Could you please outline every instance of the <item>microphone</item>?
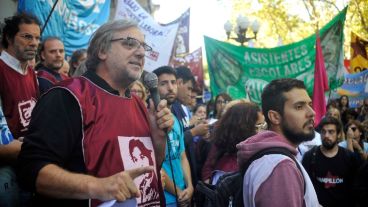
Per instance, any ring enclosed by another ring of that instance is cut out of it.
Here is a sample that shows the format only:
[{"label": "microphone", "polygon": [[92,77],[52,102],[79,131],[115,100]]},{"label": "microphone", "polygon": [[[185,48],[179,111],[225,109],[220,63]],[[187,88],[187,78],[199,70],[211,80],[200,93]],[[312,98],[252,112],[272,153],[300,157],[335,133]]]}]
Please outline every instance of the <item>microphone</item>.
[{"label": "microphone", "polygon": [[150,92],[151,97],[154,103],[155,108],[157,111],[157,107],[160,101],[160,96],[158,92],[157,85],[158,87],[158,78],[156,74],[148,72],[144,77],[144,83],[148,88]]}]

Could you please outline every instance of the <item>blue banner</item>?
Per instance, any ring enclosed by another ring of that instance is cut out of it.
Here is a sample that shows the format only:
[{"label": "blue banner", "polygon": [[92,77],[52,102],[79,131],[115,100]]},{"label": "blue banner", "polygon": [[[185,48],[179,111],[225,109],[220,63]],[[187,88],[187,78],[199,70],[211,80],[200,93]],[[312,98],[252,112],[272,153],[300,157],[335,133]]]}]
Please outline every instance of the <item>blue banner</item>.
[{"label": "blue banner", "polygon": [[[104,23],[107,22],[110,14],[110,0],[59,0],[48,22],[42,35],[42,39],[49,36],[57,36],[64,42],[66,54],[67,56],[71,56],[72,52],[78,49],[87,48],[90,37],[97,28]],[[23,12],[30,13],[38,17],[42,25],[43,26],[56,0],[18,0],[18,12]]]},{"label": "blue banner", "polygon": [[341,96],[346,94],[349,98],[349,106],[353,108],[360,106],[363,102],[364,98],[368,97],[368,84],[367,86],[368,78],[368,70],[359,73],[351,74],[345,74],[345,79],[343,85],[339,88],[337,90],[337,94]]}]

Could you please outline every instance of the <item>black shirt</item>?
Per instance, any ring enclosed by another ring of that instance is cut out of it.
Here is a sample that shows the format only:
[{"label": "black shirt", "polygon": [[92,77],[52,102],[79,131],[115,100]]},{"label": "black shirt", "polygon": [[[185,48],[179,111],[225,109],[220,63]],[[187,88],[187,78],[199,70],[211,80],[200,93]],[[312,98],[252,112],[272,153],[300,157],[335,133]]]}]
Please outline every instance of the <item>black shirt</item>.
[{"label": "black shirt", "polygon": [[353,191],[353,183],[355,175],[361,161],[351,152],[346,149],[339,146],[337,154],[332,158],[327,157],[321,152],[320,147],[315,147],[310,150],[304,155],[302,163],[309,175],[316,191],[319,201],[322,206],[334,207],[335,206],[354,206]]},{"label": "black shirt", "polygon": [[[28,134],[25,138],[18,159],[18,178],[21,186],[30,191],[35,192],[35,184],[38,173],[42,168],[48,164],[54,164],[69,171],[77,173],[86,173],[82,151],[82,124],[81,113],[77,100],[67,90],[56,88],[50,90],[39,99],[33,111]],[[88,206],[88,200],[72,200],[48,198],[37,193],[33,200],[33,206]],[[110,87],[107,82],[98,76],[95,72],[87,71],[83,76],[89,79],[98,86],[111,93],[119,96],[119,92]],[[127,90],[126,96],[130,96],[129,90]]]}]

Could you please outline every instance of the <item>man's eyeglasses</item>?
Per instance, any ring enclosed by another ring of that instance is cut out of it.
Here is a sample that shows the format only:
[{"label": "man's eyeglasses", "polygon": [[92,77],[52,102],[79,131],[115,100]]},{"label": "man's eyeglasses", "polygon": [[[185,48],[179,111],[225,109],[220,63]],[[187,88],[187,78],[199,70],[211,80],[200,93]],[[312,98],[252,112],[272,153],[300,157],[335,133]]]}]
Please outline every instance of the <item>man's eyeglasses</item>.
[{"label": "man's eyeglasses", "polygon": [[145,51],[150,52],[148,51],[152,51],[152,47],[151,47],[145,43],[140,41],[136,39],[131,37],[126,37],[128,38],[120,38],[110,40],[112,41],[121,41],[122,45],[127,48],[130,49],[140,49],[138,48],[143,47]]},{"label": "man's eyeglasses", "polygon": [[36,40],[37,43],[41,42],[40,41],[40,37],[34,37],[33,35],[29,34],[19,34],[18,36],[22,37],[24,39],[29,42],[33,42],[31,41]]},{"label": "man's eyeglasses", "polygon": [[267,130],[268,127],[267,122],[263,122],[265,123],[260,123],[255,125],[256,131]]}]

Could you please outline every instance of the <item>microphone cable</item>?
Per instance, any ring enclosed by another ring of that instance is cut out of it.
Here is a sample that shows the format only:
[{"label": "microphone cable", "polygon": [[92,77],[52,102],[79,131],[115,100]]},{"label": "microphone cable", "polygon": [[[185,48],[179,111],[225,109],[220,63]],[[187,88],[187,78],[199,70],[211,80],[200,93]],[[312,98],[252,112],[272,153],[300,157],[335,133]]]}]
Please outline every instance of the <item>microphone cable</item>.
[{"label": "microphone cable", "polygon": [[175,199],[178,206],[178,195],[176,186],[177,186],[176,184],[173,168],[171,156],[172,149],[171,147],[170,140],[169,142],[170,136],[169,138],[167,131],[166,134],[167,139],[168,151],[169,163],[170,167],[172,176],[173,183],[174,185]]}]

